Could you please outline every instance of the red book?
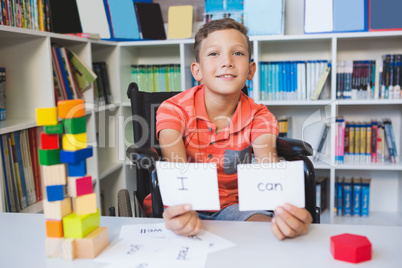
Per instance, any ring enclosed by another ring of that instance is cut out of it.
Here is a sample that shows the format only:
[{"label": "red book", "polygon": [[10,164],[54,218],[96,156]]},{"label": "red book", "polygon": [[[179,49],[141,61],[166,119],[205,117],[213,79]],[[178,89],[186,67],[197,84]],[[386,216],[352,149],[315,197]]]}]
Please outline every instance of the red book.
[{"label": "red book", "polygon": [[36,191],[36,195],[37,201],[43,200],[42,199],[42,191],[40,175],[40,171],[38,155],[38,145],[37,141],[36,128],[32,128],[28,130],[29,140],[29,146],[32,159],[32,164],[34,176],[35,185]]}]

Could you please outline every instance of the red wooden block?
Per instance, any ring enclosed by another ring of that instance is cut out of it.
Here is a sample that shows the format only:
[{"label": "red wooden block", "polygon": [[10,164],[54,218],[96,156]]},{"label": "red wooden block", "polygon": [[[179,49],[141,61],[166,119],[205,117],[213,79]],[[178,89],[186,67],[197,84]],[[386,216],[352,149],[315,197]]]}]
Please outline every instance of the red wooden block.
[{"label": "red wooden block", "polygon": [[91,176],[87,176],[76,180],[77,197],[78,196],[85,195],[93,192],[92,185],[92,178]]},{"label": "red wooden block", "polygon": [[350,234],[345,233],[340,235],[334,236],[331,237],[331,253],[335,259],[353,263],[357,263],[369,260],[371,260],[372,256],[372,246],[370,242],[367,237],[358,235]]},{"label": "red wooden block", "polygon": [[40,136],[41,144],[41,149],[45,150],[52,149],[59,149],[59,136],[56,134],[46,134],[45,132],[41,132]]}]

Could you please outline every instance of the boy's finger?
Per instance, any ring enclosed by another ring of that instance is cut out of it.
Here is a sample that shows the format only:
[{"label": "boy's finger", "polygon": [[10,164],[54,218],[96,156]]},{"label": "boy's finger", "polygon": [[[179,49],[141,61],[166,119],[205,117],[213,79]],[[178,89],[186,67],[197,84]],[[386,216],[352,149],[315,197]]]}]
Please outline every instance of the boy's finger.
[{"label": "boy's finger", "polygon": [[189,211],[191,211],[191,205],[187,204],[181,204],[183,205],[179,205],[168,207],[163,213],[163,218],[167,219],[171,219],[183,214]]},{"label": "boy's finger", "polygon": [[277,238],[277,239],[282,240],[286,237],[285,236],[281,231],[278,226],[276,222],[276,220],[277,219],[273,218],[271,224],[271,229],[273,233]]},{"label": "boy's finger", "polygon": [[304,223],[310,223],[312,222],[312,218],[310,214],[306,209],[302,209],[292,205],[288,203],[285,203],[283,206],[284,209],[291,214],[296,218]]}]

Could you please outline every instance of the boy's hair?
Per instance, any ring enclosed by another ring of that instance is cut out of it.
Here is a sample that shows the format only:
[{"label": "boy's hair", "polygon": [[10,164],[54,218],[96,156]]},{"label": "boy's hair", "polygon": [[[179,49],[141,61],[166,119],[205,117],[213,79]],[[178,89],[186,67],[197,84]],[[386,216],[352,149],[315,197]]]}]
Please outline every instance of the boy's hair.
[{"label": "boy's hair", "polygon": [[242,24],[230,18],[226,18],[218,20],[214,20],[210,22],[203,25],[198,31],[195,36],[195,41],[193,47],[194,53],[195,59],[196,57],[196,62],[199,62],[199,55],[202,41],[208,37],[208,35],[216,31],[223,30],[234,29],[240,31],[246,39],[247,43],[247,47],[249,55],[249,61],[251,61],[252,48],[247,33],[247,28]]}]

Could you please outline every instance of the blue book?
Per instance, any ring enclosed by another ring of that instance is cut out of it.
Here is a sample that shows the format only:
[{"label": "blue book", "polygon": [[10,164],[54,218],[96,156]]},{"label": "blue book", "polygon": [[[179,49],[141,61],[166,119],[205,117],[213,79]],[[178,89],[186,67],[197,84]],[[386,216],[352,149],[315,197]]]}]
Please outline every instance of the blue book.
[{"label": "blue book", "polygon": [[333,22],[334,32],[347,32],[364,31],[368,31],[368,14],[367,10],[368,6],[367,0],[352,0],[354,1],[346,0],[333,0]]},{"label": "blue book", "polygon": [[5,187],[6,196],[8,212],[12,212],[11,205],[11,201],[10,199],[9,188],[10,190],[7,179],[6,165],[4,157],[5,157],[4,152],[3,140],[1,136],[0,137],[0,143],[2,158],[2,162],[4,175]]},{"label": "blue book", "polygon": [[272,68],[272,62],[267,62],[266,67],[265,75],[265,79],[267,82],[267,86],[266,90],[267,98],[268,100],[272,100],[272,86],[273,81],[272,76],[273,73]]},{"label": "blue book", "polygon": [[248,0],[244,2],[244,24],[248,29],[248,33],[250,36],[255,35],[282,35],[284,32],[284,25],[283,21],[284,7],[283,0]]},{"label": "blue book", "polygon": [[62,72],[63,82],[65,86],[68,99],[73,99],[71,92],[71,90],[69,82],[67,78],[66,68],[65,64],[61,55],[60,48],[58,47],[56,47],[57,60],[60,66],[61,74]]},{"label": "blue book", "polygon": [[110,31],[111,31],[112,39],[122,39],[135,40],[140,39],[140,33],[136,14],[133,2],[133,0],[121,0],[117,1],[109,0],[104,0],[105,8],[107,8],[109,12],[106,12],[108,16]]},{"label": "blue book", "polygon": [[361,179],[359,178],[353,178],[353,205],[352,214],[355,216],[360,216],[361,214],[361,204],[362,188]]},{"label": "blue book", "polygon": [[343,200],[344,202],[343,193],[343,179],[341,178],[336,178],[336,182],[335,189],[336,193],[335,198],[336,198],[335,202],[336,210],[338,216],[342,216],[343,214]]},{"label": "blue book", "polygon": [[370,184],[371,179],[362,179],[362,192],[361,201],[362,199],[361,208],[361,216],[368,216],[369,214],[369,210]]},{"label": "blue book", "polygon": [[13,133],[14,135],[14,140],[16,153],[18,165],[19,172],[21,184],[22,191],[24,198],[26,201],[26,205],[29,206],[29,201],[27,189],[27,184],[26,184],[24,168],[23,164],[21,148],[20,141],[20,133],[21,132],[17,131]]},{"label": "blue book", "polygon": [[265,68],[266,62],[261,62],[260,65],[260,88],[261,88],[260,92],[260,96],[261,100],[265,100],[265,86],[266,88],[265,79]]},{"label": "blue book", "polygon": [[345,178],[343,184],[344,210],[344,215],[349,216],[353,215],[352,214],[352,191],[352,179],[350,178]]},{"label": "blue book", "polygon": [[275,76],[273,76],[275,80],[274,85],[275,85],[273,95],[273,99],[277,100],[279,99],[279,95],[281,83],[281,80],[279,76],[280,72],[280,64],[279,62],[275,62],[274,75]]}]

